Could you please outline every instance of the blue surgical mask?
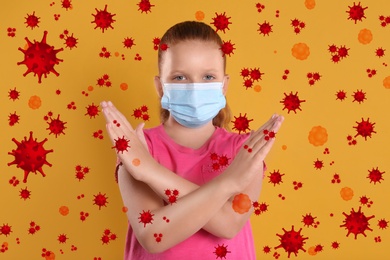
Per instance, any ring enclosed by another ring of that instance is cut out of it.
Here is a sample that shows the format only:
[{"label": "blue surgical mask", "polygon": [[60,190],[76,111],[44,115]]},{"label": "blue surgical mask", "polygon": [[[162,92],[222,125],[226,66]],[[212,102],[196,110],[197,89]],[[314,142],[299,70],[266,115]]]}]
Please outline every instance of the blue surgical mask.
[{"label": "blue surgical mask", "polygon": [[222,90],[223,86],[223,82],[211,82],[209,83],[163,83],[163,96],[161,100],[162,108],[167,109],[176,121],[183,126],[190,128],[196,128],[204,125],[213,119],[226,104],[226,100]]}]

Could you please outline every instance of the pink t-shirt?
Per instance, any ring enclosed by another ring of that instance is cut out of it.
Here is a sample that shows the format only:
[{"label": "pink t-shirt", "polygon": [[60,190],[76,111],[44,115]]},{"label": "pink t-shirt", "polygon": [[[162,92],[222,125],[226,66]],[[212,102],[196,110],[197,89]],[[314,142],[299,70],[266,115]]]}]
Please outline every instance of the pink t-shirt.
[{"label": "pink t-shirt", "polygon": [[[243,135],[227,132],[225,129],[217,128],[209,140],[203,146],[198,149],[193,149],[179,145],[172,140],[166,133],[162,125],[151,129],[144,130],[147,143],[152,156],[162,165],[186,179],[200,186],[206,183],[218,175],[230,164],[240,148],[249,135],[247,134]],[[202,229],[184,241],[169,249],[161,253],[155,254],[148,253],[138,242],[129,223],[125,251],[125,260],[178,260],[182,259],[189,260],[193,259],[200,260],[214,260],[218,258],[225,259],[223,256],[217,256],[217,247],[226,247],[227,250],[226,259],[248,260],[255,259],[254,243],[249,219],[240,232],[232,239],[225,239],[217,237]],[[181,232],[176,229],[171,232]]]}]

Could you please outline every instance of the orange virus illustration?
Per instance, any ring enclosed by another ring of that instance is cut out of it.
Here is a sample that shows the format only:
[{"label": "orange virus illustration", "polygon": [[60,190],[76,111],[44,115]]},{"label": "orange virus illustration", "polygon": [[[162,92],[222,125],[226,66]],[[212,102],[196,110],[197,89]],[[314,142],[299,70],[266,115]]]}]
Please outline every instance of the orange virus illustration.
[{"label": "orange virus illustration", "polygon": [[225,13],[226,12],[219,14],[215,13],[216,16],[212,18],[213,22],[210,24],[213,24],[216,28],[217,33],[219,30],[224,32],[225,34],[225,29],[230,30],[228,25],[232,23],[228,20],[232,17],[227,17]]},{"label": "orange virus illustration", "polygon": [[151,12],[151,8],[155,6],[151,4],[149,0],[142,0],[137,4],[139,8],[137,9],[142,13],[146,13]]},{"label": "orange virus illustration", "polygon": [[223,243],[222,245],[217,244],[219,245],[215,247],[214,255],[215,254],[217,259],[220,258],[224,258],[226,259],[227,254],[232,252],[227,250],[227,244],[226,247]]},{"label": "orange virus illustration", "polygon": [[240,112],[239,118],[234,116],[235,121],[231,121],[234,125],[233,130],[237,130],[240,134],[242,132],[246,133],[246,131],[250,131],[249,123],[254,120],[252,119],[248,119],[245,112],[244,116],[243,114],[242,116]]},{"label": "orange virus illustration", "polygon": [[232,207],[234,211],[240,214],[244,214],[244,213],[248,212],[252,205],[252,203],[248,195],[241,193],[235,196],[232,203]]},{"label": "orange virus illustration", "polygon": [[139,221],[140,219],[139,223],[143,223],[143,224],[145,228],[146,224],[152,224],[154,214],[151,213],[150,210],[146,211],[143,210],[142,214],[141,212],[140,214]]},{"label": "orange virus illustration", "polygon": [[359,209],[356,213],[352,207],[352,209],[349,215],[344,212],[342,213],[345,217],[344,224],[339,226],[342,227],[346,227],[344,228],[348,230],[347,236],[346,234],[347,238],[351,233],[354,234],[356,240],[359,234],[366,236],[365,231],[367,230],[372,231],[372,230],[369,226],[369,220],[375,217],[374,215],[367,218],[363,212],[361,212],[361,207],[359,207]]},{"label": "orange virus illustration", "polygon": [[51,72],[57,76],[60,74],[54,69],[54,66],[60,64],[58,63],[64,61],[56,57],[58,52],[63,51],[63,48],[55,50],[54,47],[46,43],[46,39],[48,32],[44,30],[44,34],[41,42],[34,41],[34,43],[30,42],[26,36],[25,39],[27,42],[28,46],[26,50],[19,47],[18,50],[24,53],[24,59],[22,62],[18,62],[17,65],[21,65],[23,64],[27,66],[27,71],[22,75],[25,76],[31,72],[38,76],[38,83],[41,83],[42,74],[46,77]]},{"label": "orange virus illustration", "polygon": [[325,144],[327,142],[328,138],[328,134],[326,128],[325,128],[321,126],[314,126],[310,131],[308,137],[309,143],[315,146],[321,146]]},{"label": "orange virus illustration", "polygon": [[350,188],[349,187],[345,187],[340,190],[340,196],[341,196],[343,200],[347,201],[352,199],[354,195],[354,191]]},{"label": "orange virus illustration", "polygon": [[107,207],[108,201],[107,202],[108,198],[106,195],[107,194],[101,194],[100,192],[96,195],[94,195],[93,203],[94,201],[93,205],[97,205],[99,207],[99,211],[100,210],[102,206]]},{"label": "orange virus illustration", "polygon": [[93,28],[95,29],[98,28],[102,29],[103,34],[105,29],[106,31],[108,28],[112,28],[113,30],[112,23],[116,22],[115,21],[113,18],[116,14],[111,14],[111,13],[107,11],[107,6],[106,4],[104,10],[99,10],[96,8],[95,7],[96,13],[91,15],[94,16],[94,21],[90,22],[92,23],[95,23],[97,25]]},{"label": "orange virus illustration", "polygon": [[348,19],[350,20],[354,20],[354,21],[356,25],[357,21],[362,21],[363,18],[366,18],[364,12],[368,7],[364,7],[364,9],[360,4],[360,2],[356,5],[354,1],[353,6],[348,6],[349,10],[345,11],[347,12],[349,16]]},{"label": "orange virus illustration", "polygon": [[373,40],[373,36],[372,32],[368,29],[363,29],[359,32],[358,37],[358,41],[363,44],[368,44]]},{"label": "orange virus illustration", "polygon": [[269,177],[269,183],[272,183],[275,187],[277,183],[278,184],[280,185],[283,181],[282,180],[282,176],[286,175],[285,174],[281,174],[278,169],[277,171],[273,171],[273,172],[269,174],[268,179]]},{"label": "orange virus illustration", "polygon": [[292,226],[292,230],[288,231],[283,228],[284,234],[280,235],[281,234],[277,234],[277,235],[280,239],[281,244],[276,247],[275,248],[275,249],[282,248],[288,253],[288,257],[289,259],[291,253],[295,253],[295,257],[298,253],[298,250],[306,251],[303,247],[303,246],[306,242],[304,241],[309,238],[303,237],[300,233],[302,229],[302,228],[297,231],[294,230],[294,226]]},{"label": "orange virus illustration", "polygon": [[305,60],[309,57],[310,53],[310,49],[308,45],[304,43],[297,43],[296,45],[295,43],[291,50],[292,56],[299,60]]},{"label": "orange virus illustration", "polygon": [[290,111],[294,111],[294,113],[296,113],[296,109],[301,110],[300,105],[300,103],[305,102],[305,100],[300,100],[298,96],[297,97],[298,92],[297,91],[294,95],[291,91],[289,95],[288,96],[285,92],[284,94],[285,96],[283,100],[279,102],[284,104],[284,106],[283,110],[286,109],[288,110],[288,113],[290,113]]},{"label": "orange virus illustration", "polygon": [[131,141],[129,140],[127,140],[124,136],[121,138],[118,137],[118,138],[114,140],[115,144],[112,148],[117,150],[117,153],[121,152],[122,154],[125,151],[129,151],[126,149],[130,148],[129,142]]},{"label": "orange virus illustration", "polygon": [[50,168],[52,165],[46,161],[46,155],[54,150],[45,150],[43,146],[48,139],[46,137],[42,142],[37,142],[37,138],[33,139],[33,133],[31,130],[29,139],[26,137],[20,142],[13,138],[12,141],[17,145],[17,149],[12,151],[7,154],[12,155],[15,157],[14,161],[8,163],[8,166],[15,164],[19,168],[24,169],[24,177],[23,182],[26,183],[28,176],[30,172],[36,173],[36,171],[40,172],[44,178],[46,176],[42,169],[43,165],[48,165]]}]

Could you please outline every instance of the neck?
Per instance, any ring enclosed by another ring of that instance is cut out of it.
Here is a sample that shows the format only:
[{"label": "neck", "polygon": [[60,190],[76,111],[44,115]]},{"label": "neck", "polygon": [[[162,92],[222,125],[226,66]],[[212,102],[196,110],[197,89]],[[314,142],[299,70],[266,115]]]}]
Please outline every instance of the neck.
[{"label": "neck", "polygon": [[215,126],[213,125],[211,121],[204,125],[198,128],[188,128],[183,126],[178,123],[170,116],[163,126],[166,133],[178,144],[190,148],[197,149],[204,145],[210,137],[211,137],[215,130]]}]

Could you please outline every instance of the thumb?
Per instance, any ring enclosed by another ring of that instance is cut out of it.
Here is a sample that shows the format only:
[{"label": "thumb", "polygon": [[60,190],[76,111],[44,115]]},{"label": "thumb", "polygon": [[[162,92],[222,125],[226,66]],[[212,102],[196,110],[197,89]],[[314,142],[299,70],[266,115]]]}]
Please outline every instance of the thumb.
[{"label": "thumb", "polygon": [[145,125],[145,123],[144,122],[140,123],[136,128],[135,131],[137,136],[141,142],[146,148],[147,146],[147,145],[143,130],[143,129]]}]

